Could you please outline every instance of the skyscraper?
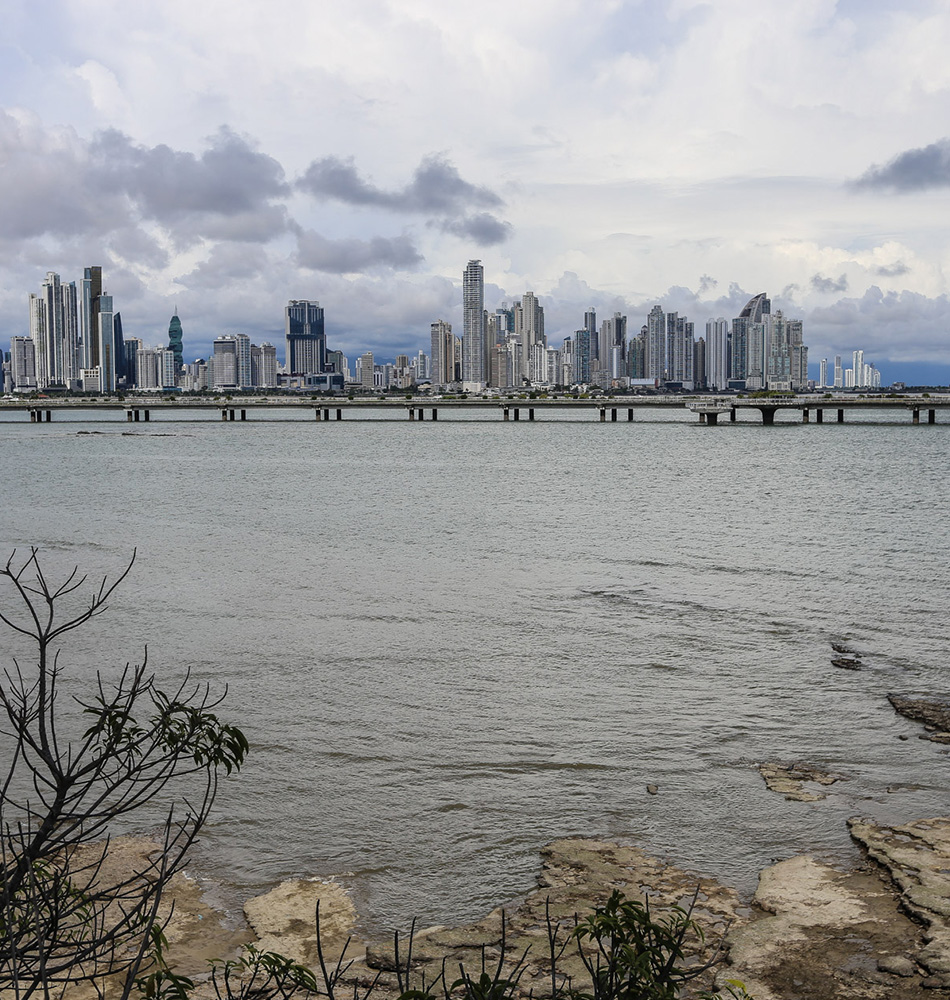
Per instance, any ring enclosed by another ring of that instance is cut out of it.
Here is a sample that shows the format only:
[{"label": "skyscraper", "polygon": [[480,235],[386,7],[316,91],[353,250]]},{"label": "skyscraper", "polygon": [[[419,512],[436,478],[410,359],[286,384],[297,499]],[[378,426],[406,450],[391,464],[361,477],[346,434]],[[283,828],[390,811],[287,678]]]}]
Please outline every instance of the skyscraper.
[{"label": "skyscraper", "polygon": [[[728,322],[723,318],[709,319],[706,325],[705,350],[706,364],[705,369],[706,383],[709,388],[722,390],[727,388],[730,375],[728,368]],[[698,379],[701,373],[697,370],[694,375]]]},{"label": "skyscraper", "polygon": [[291,300],[285,308],[286,371],[293,375],[321,374],[325,371],[326,353],[326,341],[324,325],[324,311],[317,301],[301,300]]},{"label": "skyscraper", "polygon": [[100,304],[99,300],[102,293],[102,266],[85,267],[81,287],[81,334],[83,350],[83,367],[90,370],[99,364],[99,326],[98,319]]},{"label": "skyscraper", "polygon": [[62,286],[59,275],[54,272],[48,272],[39,296],[30,294],[30,336],[34,343],[36,362],[37,386],[42,389],[52,386],[77,386],[79,377],[77,300],[75,282]]},{"label": "skyscraper", "polygon": [[445,386],[455,381],[454,346],[454,340],[451,324],[442,319],[432,323],[430,327],[431,367],[431,381],[433,386]]},{"label": "skyscraper", "polygon": [[112,295],[101,294],[99,298],[98,322],[99,330],[98,342],[99,368],[99,391],[105,393],[115,392],[116,383],[115,334],[113,306]]},{"label": "skyscraper", "polygon": [[463,325],[462,348],[462,376],[463,388],[481,389],[487,381],[485,350],[484,279],[484,272],[480,260],[470,260],[463,274]]},{"label": "skyscraper", "polygon": [[660,305],[655,305],[648,314],[647,325],[647,338],[645,348],[645,378],[662,380],[665,376],[666,356],[666,317]]},{"label": "skyscraper", "polygon": [[183,363],[183,336],[182,325],[175,309],[175,313],[171,319],[168,330],[168,349],[173,351],[175,356],[175,362],[179,370]]}]

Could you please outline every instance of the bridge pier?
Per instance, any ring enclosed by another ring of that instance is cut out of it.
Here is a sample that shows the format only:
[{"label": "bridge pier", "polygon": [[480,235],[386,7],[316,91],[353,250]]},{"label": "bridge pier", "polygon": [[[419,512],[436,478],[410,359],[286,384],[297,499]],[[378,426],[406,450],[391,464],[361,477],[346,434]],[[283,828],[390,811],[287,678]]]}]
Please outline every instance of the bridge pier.
[{"label": "bridge pier", "polygon": [[[337,407],[336,412],[336,417],[337,421],[342,421],[342,409]],[[327,410],[329,420],[329,409],[328,412]]]},{"label": "bridge pier", "polygon": [[627,409],[627,418],[628,422],[632,422],[634,418],[634,411],[632,407]]},{"label": "bridge pier", "polygon": [[706,422],[708,426],[717,426],[718,420],[718,413],[714,411],[707,414],[700,414],[701,420],[702,423],[702,417],[705,416],[706,418]]},{"label": "bridge pier", "polygon": [[126,412],[126,416],[127,422],[133,422],[133,411],[131,410],[127,410]]},{"label": "bridge pier", "polygon": [[805,407],[802,412],[802,423],[805,424],[809,423],[810,419],[809,408]]},{"label": "bridge pier", "polygon": [[509,421],[510,417],[510,412],[508,406],[503,406],[503,421]]},{"label": "bridge pier", "polygon": [[227,410],[222,408],[221,413],[221,420],[226,422],[227,418]]},{"label": "bridge pier", "polygon": [[737,408],[733,405],[730,410],[730,422],[737,422]]},{"label": "bridge pier", "polygon": [[935,424],[936,420],[936,413],[935,409],[928,409],[928,424]]},{"label": "bridge pier", "polygon": [[606,407],[599,407],[599,418],[600,422],[606,422]]},{"label": "bridge pier", "polygon": [[535,412],[534,408],[529,408],[529,421],[534,421],[535,419]]},{"label": "bridge pier", "polygon": [[411,422],[415,419],[415,411],[413,407],[408,407],[408,417]]},{"label": "bridge pier", "polygon": [[516,406],[513,411],[513,417],[514,421],[520,421],[520,409]]},{"label": "bridge pier", "polygon": [[912,423],[917,426],[920,422],[920,411],[919,407],[913,407],[912,412]]},{"label": "bridge pier", "polygon": [[315,420],[319,423],[321,420],[321,410],[319,407],[315,407]]},{"label": "bridge pier", "polygon": [[330,408],[325,406],[324,411],[324,419],[325,421],[329,421],[331,419],[330,414]]},{"label": "bridge pier", "polygon": [[698,415],[700,425],[701,424],[706,424],[707,420],[706,418],[706,414],[701,411]]},{"label": "bridge pier", "polygon": [[438,420],[438,412],[437,408],[433,407],[432,410],[432,414],[431,418],[434,422]]},{"label": "bridge pier", "polygon": [[760,407],[760,411],[762,415],[762,421],[764,426],[770,426],[774,424],[776,407]]},{"label": "bridge pier", "polygon": [[617,408],[612,406],[611,411],[611,421],[616,423],[617,419]]},{"label": "bridge pier", "polygon": [[823,423],[823,409],[819,408],[816,411],[816,422],[820,424]]},{"label": "bridge pier", "polygon": [[844,410],[839,408],[837,411],[837,422],[840,424],[844,423]]},{"label": "bridge pier", "polygon": [[245,409],[241,409],[240,413],[240,417],[241,421],[245,421],[246,419],[246,411]]},{"label": "bridge pier", "polygon": [[418,420],[423,422],[424,418],[424,408],[420,407],[418,410]]}]

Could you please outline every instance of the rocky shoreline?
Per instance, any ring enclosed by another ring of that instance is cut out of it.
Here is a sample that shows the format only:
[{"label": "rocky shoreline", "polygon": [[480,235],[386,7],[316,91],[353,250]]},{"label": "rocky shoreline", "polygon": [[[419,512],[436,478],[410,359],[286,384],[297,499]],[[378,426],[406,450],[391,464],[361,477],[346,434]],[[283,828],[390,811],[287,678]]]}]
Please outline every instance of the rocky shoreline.
[{"label": "rocky shoreline", "polygon": [[[845,872],[806,855],[793,857],[763,870],[752,902],[744,905],[735,889],[656,859],[637,847],[589,838],[559,840],[542,849],[537,888],[473,923],[459,927],[437,926],[416,931],[413,952],[413,984],[435,981],[444,960],[453,975],[460,965],[480,970],[482,947],[491,962],[500,956],[502,908],[506,923],[505,952],[512,960],[529,948],[521,990],[540,996],[550,993],[546,915],[566,926],[604,902],[615,888],[632,898],[647,893],[657,914],[674,905],[685,906],[698,891],[693,915],[705,934],[705,947],[697,946],[697,956],[708,957],[721,945],[720,963],[704,984],[708,986],[739,978],[756,1000],[917,1000],[950,995],[950,816],[888,827],[863,820],[850,821],[850,834],[866,851],[866,863]],[[208,908],[196,883],[179,875],[166,905],[175,904],[167,932],[172,963],[184,974],[200,977],[210,957],[230,958],[247,944],[278,951],[310,967],[318,968],[314,911],[320,900],[322,942],[328,959],[334,961],[351,935],[346,983],[365,985],[378,975],[381,997],[397,992],[392,939],[358,941],[358,915],[344,887],[332,882],[305,879],[286,882],[246,903],[247,927],[229,931],[225,915]],[[572,976],[581,973],[577,958],[565,957],[558,968]]]}]

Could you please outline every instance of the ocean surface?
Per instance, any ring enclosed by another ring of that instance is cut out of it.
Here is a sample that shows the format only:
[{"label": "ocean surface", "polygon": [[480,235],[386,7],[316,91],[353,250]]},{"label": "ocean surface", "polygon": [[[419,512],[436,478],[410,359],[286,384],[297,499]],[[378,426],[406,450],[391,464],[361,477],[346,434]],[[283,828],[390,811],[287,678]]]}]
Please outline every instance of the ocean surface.
[{"label": "ocean surface", "polygon": [[[471,919],[533,886],[542,844],[576,833],[625,840],[751,893],[761,867],[803,851],[846,865],[859,859],[844,824],[854,814],[891,822],[950,812],[949,749],[916,738],[923,728],[896,715],[885,695],[946,693],[950,639],[950,537],[947,509],[950,425],[883,424],[849,414],[848,423],[759,425],[753,418],[712,428],[679,411],[600,425],[587,413],[508,424],[486,414],[421,423],[366,418],[327,423],[254,413],[248,423],[221,423],[213,413],[191,422],[156,413],[148,426],[105,413],[31,426],[22,414],[0,418],[0,478],[4,499],[0,552],[37,545],[52,576],[78,565],[93,576],[118,573],[136,549],[137,560],[106,615],[75,634],[62,653],[68,691],[85,690],[97,667],[110,675],[148,648],[149,663],[169,686],[187,669],[227,696],[217,714],[243,727],[253,747],[245,770],[224,782],[192,867],[230,907],[290,876],[333,876],[351,888],[365,924],[372,929]],[[841,775],[823,802],[789,802],[767,790],[755,764],[805,761]],[[863,655],[862,672],[833,668],[831,642],[847,642]]]}]

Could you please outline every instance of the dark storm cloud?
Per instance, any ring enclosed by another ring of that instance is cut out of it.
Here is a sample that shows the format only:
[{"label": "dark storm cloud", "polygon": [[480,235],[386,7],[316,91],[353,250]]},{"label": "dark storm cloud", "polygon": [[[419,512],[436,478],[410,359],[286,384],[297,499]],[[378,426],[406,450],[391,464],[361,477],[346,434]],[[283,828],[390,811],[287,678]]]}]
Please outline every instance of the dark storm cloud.
[{"label": "dark storm cloud", "polygon": [[485,212],[452,220],[444,220],[437,225],[441,230],[471,241],[480,246],[492,246],[503,242],[509,237],[512,228],[509,223],[499,220],[490,214]]},{"label": "dark storm cloud", "polygon": [[280,164],[225,128],[219,131],[201,155],[175,150],[168,146],[142,147],[117,130],[103,131],[87,142],[68,131],[54,133],[23,125],[0,111],[0,226],[8,237],[33,238],[47,234],[63,237],[95,234],[100,240],[113,231],[126,231],[144,221],[154,221],[167,228],[180,243],[200,238],[266,241],[287,230],[285,206],[274,202],[290,194]]},{"label": "dark storm cloud", "polygon": [[813,290],[822,293],[830,293],[843,292],[848,290],[848,280],[846,274],[841,274],[838,279],[826,278],[819,273],[812,276],[810,283]]},{"label": "dark storm cloud", "polygon": [[855,188],[888,189],[903,192],[925,190],[950,186],[950,138],[945,138],[927,146],[905,151],[884,166],[872,166],[853,184]]},{"label": "dark storm cloud", "polygon": [[289,194],[282,166],[272,157],[254,150],[246,140],[223,127],[212,139],[210,148],[200,155],[175,150],[164,144],[149,148],[132,143],[128,136],[114,130],[99,133],[90,144],[91,180],[105,190],[121,190],[133,199],[144,216],[170,223],[190,213],[205,213],[230,217],[260,210],[272,200]]},{"label": "dark storm cloud", "polygon": [[381,266],[399,270],[411,270],[424,260],[409,237],[404,235],[392,238],[380,237],[364,240],[354,238],[342,239],[329,239],[312,230],[300,230],[297,234],[297,263],[303,268],[338,274],[358,273]]},{"label": "dark storm cloud", "polygon": [[390,191],[377,187],[360,176],[352,159],[346,160],[331,156],[312,162],[305,173],[295,182],[298,188],[318,198],[336,200],[350,205],[374,207],[396,212],[424,215],[439,220],[437,224],[442,230],[483,245],[498,244],[508,237],[512,227],[484,210],[503,206],[502,198],[488,188],[474,185],[462,178],[454,165],[441,157],[427,157],[415,170],[411,181],[403,188]]}]

